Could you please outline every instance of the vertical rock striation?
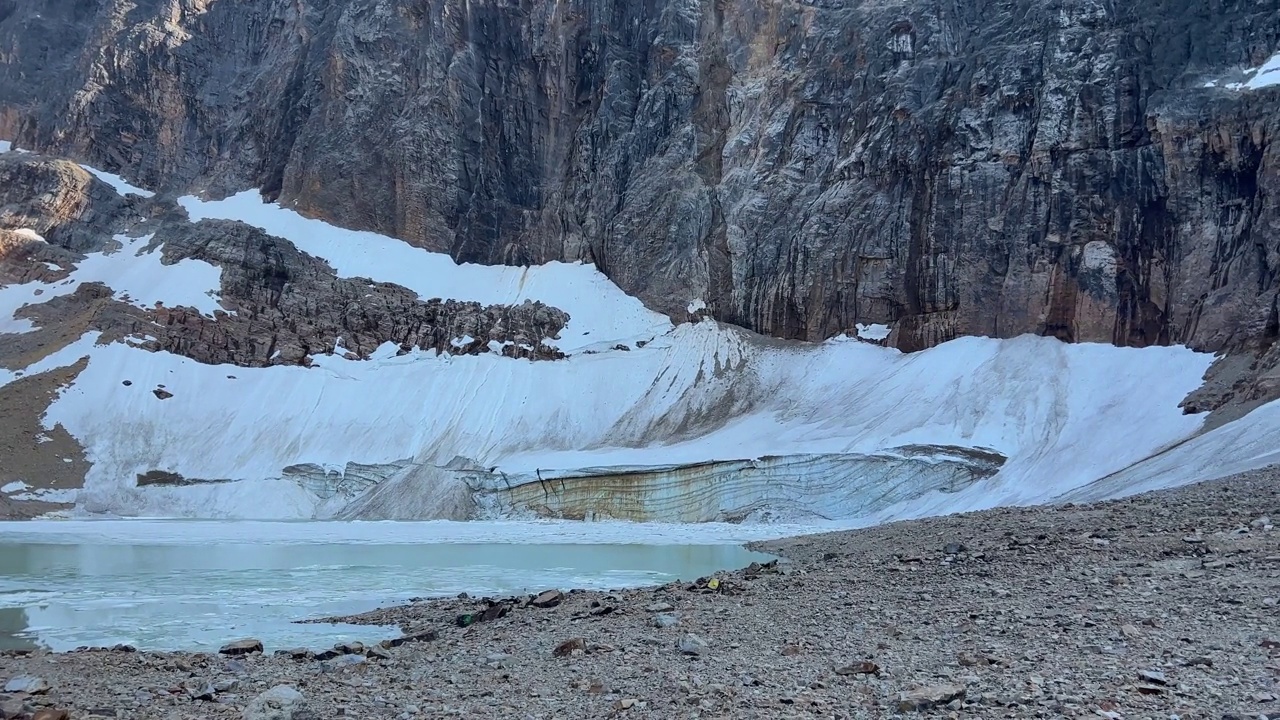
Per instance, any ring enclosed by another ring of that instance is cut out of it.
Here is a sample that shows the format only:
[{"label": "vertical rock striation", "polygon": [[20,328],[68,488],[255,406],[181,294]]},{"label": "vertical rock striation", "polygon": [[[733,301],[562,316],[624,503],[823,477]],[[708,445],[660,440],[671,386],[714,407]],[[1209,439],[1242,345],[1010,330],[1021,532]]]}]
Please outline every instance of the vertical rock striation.
[{"label": "vertical rock striation", "polygon": [[413,0],[102,0],[96,3],[5,0],[0,12],[0,134],[25,147],[80,157],[153,187],[219,193],[256,185],[270,199],[347,226],[385,232],[464,261],[514,264],[586,258],[652,307],[682,319],[691,301],[704,301],[716,317],[782,337],[820,339],[865,322],[895,323],[890,343],[910,351],[966,334],[1010,336],[1026,332],[1124,345],[1189,343],[1198,348],[1264,351],[1277,337],[1276,276],[1280,260],[1279,158],[1280,87],[1231,90],[1225,84],[1280,51],[1280,8],[1251,0],[894,0],[890,2],[738,0]]}]

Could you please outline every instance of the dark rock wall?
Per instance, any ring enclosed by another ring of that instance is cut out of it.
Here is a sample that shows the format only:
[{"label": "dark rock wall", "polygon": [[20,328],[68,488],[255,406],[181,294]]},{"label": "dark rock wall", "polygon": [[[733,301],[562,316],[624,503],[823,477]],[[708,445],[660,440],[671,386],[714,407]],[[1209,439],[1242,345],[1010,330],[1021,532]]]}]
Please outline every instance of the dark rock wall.
[{"label": "dark rock wall", "polygon": [[222,193],[252,185],[298,210],[348,226],[385,232],[465,261],[512,264],[583,258],[593,261],[623,288],[680,320],[689,301],[703,298],[717,317],[777,336],[820,339],[862,322],[897,322],[892,343],[909,351],[965,334],[1009,336],[1027,332],[1128,345],[1185,342],[1204,349],[1267,347],[1277,336],[1276,273],[1280,263],[1280,156],[1272,140],[1280,129],[1280,88],[1240,92],[1202,85],[1259,64],[1280,50],[1280,6],[1271,0],[951,0],[773,2],[762,0],[98,0],[0,0],[0,134],[29,147],[85,159],[152,187]]}]

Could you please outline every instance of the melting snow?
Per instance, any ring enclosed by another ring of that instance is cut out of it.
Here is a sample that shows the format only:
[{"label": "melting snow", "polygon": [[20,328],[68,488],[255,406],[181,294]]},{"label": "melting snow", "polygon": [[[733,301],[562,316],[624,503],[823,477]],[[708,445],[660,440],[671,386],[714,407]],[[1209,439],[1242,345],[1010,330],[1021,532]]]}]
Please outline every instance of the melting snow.
[{"label": "melting snow", "polygon": [[0,141],[0,153],[7,153],[11,151],[12,145],[10,141]]}]

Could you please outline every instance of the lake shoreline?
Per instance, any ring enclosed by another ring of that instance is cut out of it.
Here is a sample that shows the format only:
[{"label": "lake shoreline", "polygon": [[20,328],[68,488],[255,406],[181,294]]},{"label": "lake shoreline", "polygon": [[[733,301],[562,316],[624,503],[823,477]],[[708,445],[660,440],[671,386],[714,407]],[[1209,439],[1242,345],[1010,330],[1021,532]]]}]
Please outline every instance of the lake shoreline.
[{"label": "lake shoreline", "polygon": [[347,647],[320,659],[308,653],[225,656],[211,653],[98,651],[0,655],[0,680],[29,674],[50,684],[48,692],[24,696],[12,692],[1,703],[68,708],[77,719],[103,707],[127,718],[241,718],[258,695],[279,684],[295,688],[318,717],[614,717],[627,713],[658,717],[881,717],[907,711],[958,717],[1116,717],[1143,716],[1220,717],[1229,710],[1247,718],[1279,710],[1280,638],[1274,622],[1280,593],[1280,536],[1269,519],[1280,513],[1280,474],[1273,468],[1208,483],[1092,505],[1009,508],[746,544],[789,561],[716,574],[703,581],[611,592],[583,591],[513,604],[476,619],[496,604],[463,597],[422,601],[334,619],[400,626],[410,638],[392,647]]}]

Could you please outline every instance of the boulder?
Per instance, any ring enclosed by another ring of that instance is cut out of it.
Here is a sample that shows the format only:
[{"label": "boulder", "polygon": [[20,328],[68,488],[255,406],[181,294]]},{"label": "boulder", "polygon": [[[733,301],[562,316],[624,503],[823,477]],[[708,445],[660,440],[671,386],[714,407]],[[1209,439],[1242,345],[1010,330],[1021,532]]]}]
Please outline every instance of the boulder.
[{"label": "boulder", "polygon": [[247,638],[231,642],[220,648],[219,653],[226,655],[244,655],[254,653],[261,653],[264,649],[261,641],[254,638]]},{"label": "boulder", "polygon": [[256,697],[245,709],[242,716],[243,720],[300,720],[307,711],[306,701],[302,693],[292,687],[285,685],[277,685]]}]

